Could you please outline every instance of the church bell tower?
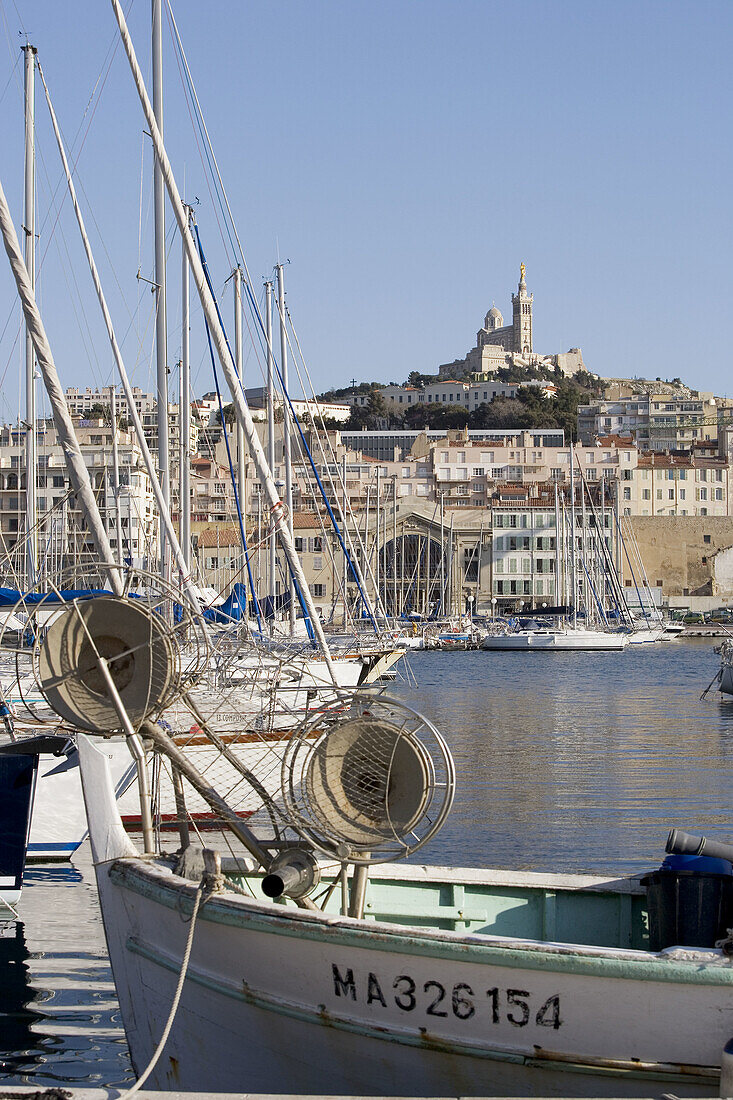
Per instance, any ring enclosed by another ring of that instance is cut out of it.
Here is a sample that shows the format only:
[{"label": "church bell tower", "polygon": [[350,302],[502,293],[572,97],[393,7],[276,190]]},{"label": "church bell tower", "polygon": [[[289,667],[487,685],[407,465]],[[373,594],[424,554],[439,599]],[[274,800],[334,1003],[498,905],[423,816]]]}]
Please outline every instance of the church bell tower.
[{"label": "church bell tower", "polygon": [[533,294],[527,294],[525,275],[525,263],[520,263],[520,278],[517,294],[512,294],[513,318],[513,352],[520,354],[527,354],[533,351],[532,333],[532,314]]}]

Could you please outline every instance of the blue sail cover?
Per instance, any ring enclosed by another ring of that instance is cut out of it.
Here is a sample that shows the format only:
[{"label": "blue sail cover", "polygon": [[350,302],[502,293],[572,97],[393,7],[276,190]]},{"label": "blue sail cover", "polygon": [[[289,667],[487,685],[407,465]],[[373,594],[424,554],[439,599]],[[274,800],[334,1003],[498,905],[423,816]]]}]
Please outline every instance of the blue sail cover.
[{"label": "blue sail cover", "polygon": [[51,604],[59,604],[72,601],[76,599],[87,599],[97,596],[112,595],[112,591],[101,589],[71,590],[45,593],[39,592],[32,592],[24,593],[10,588],[0,587],[0,607],[13,607],[22,602],[28,605]]},{"label": "blue sail cover", "polygon": [[240,621],[246,616],[247,606],[247,588],[242,582],[236,582],[229,597],[214,608],[206,608],[203,613],[205,618],[211,622],[223,624]]}]

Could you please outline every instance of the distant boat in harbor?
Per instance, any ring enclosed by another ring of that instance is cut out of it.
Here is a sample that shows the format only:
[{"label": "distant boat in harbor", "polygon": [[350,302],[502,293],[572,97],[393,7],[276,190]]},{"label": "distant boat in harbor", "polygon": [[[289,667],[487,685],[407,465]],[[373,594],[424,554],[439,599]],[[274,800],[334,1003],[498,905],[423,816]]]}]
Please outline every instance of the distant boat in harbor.
[{"label": "distant boat in harbor", "polygon": [[585,650],[623,650],[628,643],[630,636],[625,633],[596,630],[590,628],[556,625],[537,619],[519,621],[514,629],[508,629],[503,633],[490,633],[482,641],[481,648],[487,650],[520,651],[558,651]]}]

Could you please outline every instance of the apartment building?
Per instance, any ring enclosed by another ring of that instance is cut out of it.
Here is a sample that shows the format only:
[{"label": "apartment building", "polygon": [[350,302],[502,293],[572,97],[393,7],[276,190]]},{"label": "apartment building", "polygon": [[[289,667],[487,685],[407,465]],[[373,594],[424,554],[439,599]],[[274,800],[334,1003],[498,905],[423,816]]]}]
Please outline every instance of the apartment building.
[{"label": "apartment building", "polygon": [[597,436],[612,434],[632,436],[640,450],[678,450],[690,447],[695,441],[716,440],[718,435],[718,418],[722,409],[729,407],[732,402],[709,394],[651,392],[619,397],[612,400],[602,400],[578,407],[578,437],[585,444],[591,444]]},{"label": "apartment building", "polygon": [[[140,449],[129,432],[118,432],[119,488],[114,486],[112,476],[112,429],[104,420],[84,420],[77,423],[76,432],[113,552],[122,559],[145,569],[158,560],[158,528],[151,485],[143,465]],[[97,553],[70,488],[65,459],[52,421],[38,421],[36,432],[37,462],[36,478],[39,560],[39,568],[55,574],[76,566],[80,575],[97,561]],[[17,569],[24,556],[27,531],[25,429],[11,426],[0,427],[0,534],[6,571],[12,561]],[[116,515],[119,507],[122,546],[118,546]]]}]

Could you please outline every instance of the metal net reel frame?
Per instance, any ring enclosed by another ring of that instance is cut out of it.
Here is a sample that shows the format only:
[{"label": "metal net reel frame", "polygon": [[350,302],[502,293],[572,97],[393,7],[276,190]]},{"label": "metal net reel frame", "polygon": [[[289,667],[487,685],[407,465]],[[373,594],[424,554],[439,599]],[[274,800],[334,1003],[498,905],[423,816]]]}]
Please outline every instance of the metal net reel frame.
[{"label": "metal net reel frame", "polygon": [[[44,655],[44,645],[51,630],[58,636],[63,631],[65,621],[72,629],[75,623],[67,618],[70,614],[78,621],[78,607],[85,617],[95,611],[89,606],[98,601],[109,601],[111,613],[128,606],[133,621],[143,630],[147,621],[149,639],[157,648],[157,667],[165,669],[163,679],[151,686],[150,705],[139,710],[134,723],[159,715],[198,680],[206,667],[209,657],[209,642],[203,619],[194,609],[186,595],[151,571],[113,563],[101,563],[96,566],[99,586],[106,594],[83,596],[72,602],[56,604],[54,591],[31,606],[23,596],[12,611],[22,609],[30,617],[40,609],[47,611],[52,607],[52,614],[41,624],[34,627],[34,640],[30,654],[32,671],[36,684],[49,705],[54,708],[43,681],[48,677],[48,659]],[[123,581],[123,596],[115,597],[109,587],[108,568],[115,568]],[[69,569],[54,587],[60,592],[76,590],[72,586],[79,576]],[[92,732],[103,732],[93,719],[88,723],[67,713],[60,716]],[[114,720],[103,731],[114,732],[120,729],[120,720]],[[101,698],[106,698],[106,692],[98,686],[91,690]],[[112,659],[110,667],[120,660],[115,654],[101,654]],[[74,675],[70,668],[68,674],[70,681]]]},{"label": "metal net reel frame", "polygon": [[399,699],[360,691],[345,704],[342,698],[308,717],[290,735],[281,762],[281,787],[284,815],[293,829],[320,852],[343,863],[366,866],[406,858],[427,843],[442,827],[451,809],[455,792],[455,766],[447,741],[431,721]]}]

